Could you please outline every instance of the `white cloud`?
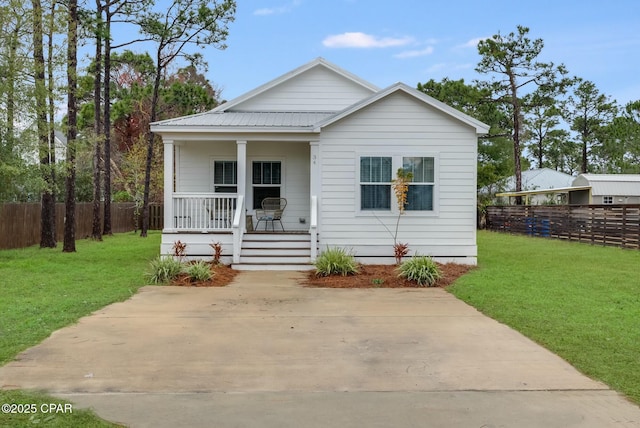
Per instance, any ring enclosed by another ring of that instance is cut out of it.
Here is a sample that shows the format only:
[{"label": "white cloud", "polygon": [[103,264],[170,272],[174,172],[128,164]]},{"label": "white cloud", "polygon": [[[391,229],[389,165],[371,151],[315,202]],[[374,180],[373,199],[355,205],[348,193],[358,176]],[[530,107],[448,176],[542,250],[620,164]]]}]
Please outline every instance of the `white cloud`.
[{"label": "white cloud", "polygon": [[382,48],[398,46],[403,46],[413,42],[415,40],[410,37],[395,38],[387,37],[380,37],[359,32],[346,32],[341,34],[327,36],[322,42],[325,47],[334,48]]},{"label": "white cloud", "polygon": [[471,39],[465,43],[458,46],[460,48],[476,48],[479,42],[487,39],[491,37],[477,37],[479,38],[475,38]]},{"label": "white cloud", "polygon": [[278,7],[270,8],[266,8],[256,9],[253,13],[254,15],[261,16],[275,15],[282,14],[290,12],[295,8],[299,6],[303,2],[300,0],[294,0],[288,4]]},{"label": "white cloud", "polygon": [[435,49],[431,46],[428,47],[420,50],[413,50],[405,51],[395,55],[393,56],[396,58],[402,59],[418,57],[429,55],[433,53]]}]

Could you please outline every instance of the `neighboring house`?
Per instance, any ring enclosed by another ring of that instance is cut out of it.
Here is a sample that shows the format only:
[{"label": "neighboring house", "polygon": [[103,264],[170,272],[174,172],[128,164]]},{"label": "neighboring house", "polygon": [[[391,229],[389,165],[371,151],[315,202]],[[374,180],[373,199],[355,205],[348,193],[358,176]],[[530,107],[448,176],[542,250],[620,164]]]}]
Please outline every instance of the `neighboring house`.
[{"label": "neighboring house", "polygon": [[554,188],[544,188],[533,190],[524,190],[520,192],[509,192],[497,193],[497,197],[506,197],[510,199],[519,196],[524,198],[526,204],[538,197],[552,198],[566,204],[576,205],[601,204],[640,204],[640,174],[581,174],[573,179],[570,186]]},{"label": "neighboring house", "polygon": [[[407,212],[400,218],[397,239],[408,244],[412,254],[430,255],[438,260],[476,264],[476,185],[477,135],[488,132],[488,126],[402,83],[381,89],[323,59],[319,58],[205,113],[152,123],[151,130],[162,137],[164,145],[165,209],[161,248],[162,254],[171,254],[173,244],[179,240],[187,245],[187,256],[212,258],[211,243],[221,242],[226,263],[232,262],[234,268],[305,269],[326,248],[339,247],[353,252],[362,263],[393,263],[393,235],[398,217],[398,211],[391,184],[399,168],[409,168],[415,176],[409,190]],[[251,233],[257,222],[256,213],[264,197],[283,197],[288,201],[281,222],[286,233],[264,233],[263,226],[278,231],[280,222],[260,222],[261,233]]]},{"label": "neighboring house", "polygon": [[580,174],[572,183],[572,187],[590,187],[589,191],[585,190],[581,192],[576,191],[572,192],[571,199],[573,204],[640,204],[640,174]]},{"label": "neighboring house", "polygon": [[[565,173],[548,168],[535,169],[522,171],[521,178],[522,190],[526,191],[546,189],[557,189],[570,187],[575,177]],[[528,204],[536,205],[549,203],[553,200],[554,203],[561,202],[551,193],[535,193],[525,195]],[[491,188],[500,189],[500,194],[515,192],[516,187],[515,180],[515,175],[503,179]],[[489,188],[484,188],[480,190],[481,193],[488,193]]]}]

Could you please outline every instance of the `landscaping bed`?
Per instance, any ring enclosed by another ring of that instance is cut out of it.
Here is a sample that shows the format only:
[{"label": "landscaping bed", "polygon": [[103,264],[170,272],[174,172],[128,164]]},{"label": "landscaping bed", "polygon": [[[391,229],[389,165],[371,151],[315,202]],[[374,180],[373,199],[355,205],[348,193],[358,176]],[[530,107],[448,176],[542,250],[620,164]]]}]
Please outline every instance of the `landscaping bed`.
[{"label": "landscaping bed", "polygon": [[[396,265],[360,265],[358,274],[342,276],[341,275],[317,276],[315,271],[310,271],[304,281],[304,285],[315,287],[340,288],[388,288],[419,287],[416,282],[407,280],[398,276]],[[456,279],[475,268],[475,266],[447,263],[449,264],[438,264],[442,277],[433,284],[433,287],[445,287],[453,283]]]}]

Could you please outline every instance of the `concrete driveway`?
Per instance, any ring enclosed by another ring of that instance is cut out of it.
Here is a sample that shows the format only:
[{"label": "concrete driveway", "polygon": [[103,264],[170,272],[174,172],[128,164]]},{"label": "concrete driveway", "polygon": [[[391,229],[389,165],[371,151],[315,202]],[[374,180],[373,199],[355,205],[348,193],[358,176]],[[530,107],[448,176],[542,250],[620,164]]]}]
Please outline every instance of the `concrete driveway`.
[{"label": "concrete driveway", "polygon": [[297,284],[298,272],[242,272],[231,286],[220,288],[146,287],[126,302],[114,304],[80,320],[78,324],[55,332],[49,339],[19,355],[17,360],[0,368],[0,383],[3,388],[43,389],[74,402],[77,407],[91,407],[102,417],[134,427],[592,427],[640,427],[640,409],[603,385],[582,375],[563,360],[509,328],[486,317],[441,289],[308,289]]}]

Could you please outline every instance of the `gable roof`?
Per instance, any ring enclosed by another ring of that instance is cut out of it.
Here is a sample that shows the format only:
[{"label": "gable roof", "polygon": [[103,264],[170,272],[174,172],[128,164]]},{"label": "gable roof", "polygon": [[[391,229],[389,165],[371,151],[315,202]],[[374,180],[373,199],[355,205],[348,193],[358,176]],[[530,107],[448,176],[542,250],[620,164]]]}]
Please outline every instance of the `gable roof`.
[{"label": "gable roof", "polygon": [[[208,112],[155,122],[151,124],[151,132],[198,132],[210,130],[235,132],[239,131],[250,132],[305,132],[318,133],[324,128],[379,101],[392,94],[401,92],[412,97],[474,129],[477,134],[483,134],[489,132],[489,126],[464,113],[437,100],[403,83],[397,83],[383,90],[351,73],[346,71],[322,58],[318,58],[314,60]],[[347,79],[371,94],[339,111],[233,111],[233,108],[274,88],[316,67],[322,67]]]},{"label": "gable roof", "polygon": [[361,110],[390,95],[399,92],[403,92],[448,115],[475,129],[477,134],[483,134],[488,132],[490,127],[474,118],[413,88],[403,83],[399,82],[391,86],[376,93],[371,96],[316,124],[316,132],[319,132],[321,128],[328,126],[356,112]]},{"label": "gable roof", "polygon": [[314,59],[314,60],[276,78],[254,89],[211,110],[217,112],[222,112],[230,110],[239,105],[266,92],[271,89],[288,81],[308,71],[317,67],[322,67],[331,71],[362,87],[372,93],[379,91],[379,88],[371,83],[343,69],[321,57]]}]

